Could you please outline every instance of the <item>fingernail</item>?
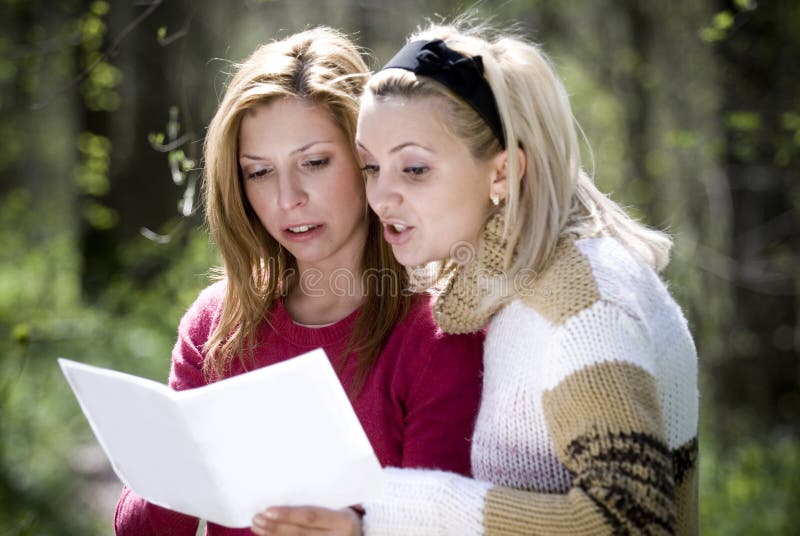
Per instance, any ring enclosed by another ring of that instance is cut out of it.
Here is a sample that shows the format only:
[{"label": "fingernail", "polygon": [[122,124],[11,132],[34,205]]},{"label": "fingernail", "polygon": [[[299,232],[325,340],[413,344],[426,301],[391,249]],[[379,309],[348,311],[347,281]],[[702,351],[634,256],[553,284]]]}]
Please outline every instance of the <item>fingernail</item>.
[{"label": "fingernail", "polygon": [[278,517],[276,512],[270,509],[267,509],[264,513],[264,515],[267,519],[274,520]]}]

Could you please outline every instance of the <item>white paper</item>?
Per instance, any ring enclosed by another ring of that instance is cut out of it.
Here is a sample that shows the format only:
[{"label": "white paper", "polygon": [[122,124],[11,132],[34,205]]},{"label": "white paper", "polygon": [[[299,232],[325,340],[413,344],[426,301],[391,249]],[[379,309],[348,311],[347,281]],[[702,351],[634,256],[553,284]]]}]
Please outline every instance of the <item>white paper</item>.
[{"label": "white paper", "polygon": [[255,513],[273,505],[318,505],[336,509],[363,502],[379,494],[384,482],[380,465],[344,391],[322,348],[289,360],[192,390],[175,391],[160,383],[127,374],[59,358],[59,363],[96,437],[120,480],[151,503],[229,527],[248,527]]}]

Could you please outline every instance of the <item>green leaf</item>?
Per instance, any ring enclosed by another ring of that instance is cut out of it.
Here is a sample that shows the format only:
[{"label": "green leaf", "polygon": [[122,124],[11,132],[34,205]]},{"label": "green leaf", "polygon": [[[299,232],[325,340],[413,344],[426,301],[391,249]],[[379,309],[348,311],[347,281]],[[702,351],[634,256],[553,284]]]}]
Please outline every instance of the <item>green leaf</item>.
[{"label": "green leaf", "polygon": [[720,30],[726,30],[730,28],[733,24],[734,20],[734,16],[731,12],[726,10],[718,13],[714,16],[713,23],[714,27]]},{"label": "green leaf", "polygon": [[90,202],[84,209],[83,213],[84,217],[89,224],[96,229],[101,230],[108,230],[114,228],[117,224],[119,220],[119,214],[114,210],[97,202]]},{"label": "green leaf", "polygon": [[27,344],[29,342],[31,329],[29,325],[24,323],[20,323],[13,326],[11,334],[12,336],[12,340],[17,343],[23,345]]},{"label": "green leaf", "polygon": [[728,126],[735,130],[746,132],[751,132],[757,130],[760,126],[760,117],[756,112],[742,111],[738,111],[736,112],[732,112],[728,114],[727,121]]},{"label": "green leaf", "polygon": [[108,13],[110,7],[108,2],[98,0],[94,2],[91,6],[90,10],[93,14],[98,16],[102,16]]}]

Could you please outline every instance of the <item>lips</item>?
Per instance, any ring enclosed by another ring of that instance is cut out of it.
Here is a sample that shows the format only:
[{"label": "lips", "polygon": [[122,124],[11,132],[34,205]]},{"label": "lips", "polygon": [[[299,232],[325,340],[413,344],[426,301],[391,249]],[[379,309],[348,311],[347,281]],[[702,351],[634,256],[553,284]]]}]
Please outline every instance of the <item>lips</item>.
[{"label": "lips", "polygon": [[283,229],[282,234],[285,239],[292,242],[302,242],[310,240],[319,235],[323,231],[324,225],[322,224],[308,223],[298,223],[300,224],[289,225]]},{"label": "lips", "polygon": [[384,238],[391,246],[399,246],[405,244],[409,239],[415,228],[407,225],[407,224],[400,222],[383,221],[384,231]]}]

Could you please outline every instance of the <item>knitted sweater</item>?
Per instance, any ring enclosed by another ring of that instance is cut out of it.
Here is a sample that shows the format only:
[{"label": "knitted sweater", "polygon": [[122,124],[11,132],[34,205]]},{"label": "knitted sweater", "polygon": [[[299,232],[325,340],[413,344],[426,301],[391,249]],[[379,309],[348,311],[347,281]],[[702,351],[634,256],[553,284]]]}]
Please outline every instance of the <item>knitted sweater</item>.
[{"label": "knitted sweater", "polygon": [[[433,320],[429,296],[416,296],[408,313],[394,328],[358,396],[351,402],[381,465],[433,468],[469,475],[469,448],[481,387],[481,353],[483,334],[447,335],[437,328]],[[345,387],[351,383],[357,365],[354,353],[341,368],[341,358],[359,311],[330,326],[311,328],[295,324],[281,303],[277,303],[257,333],[257,347],[253,369],[279,362],[318,347],[324,348]],[[202,347],[217,323],[226,287],[224,280],[205,289],[184,316],[178,328],[178,339],[173,351],[169,385],[176,390],[190,389],[207,384],[200,370],[204,357]],[[195,536],[198,519],[150,504],[128,488],[124,488],[115,514],[115,528],[118,535],[140,536],[153,535]],[[209,523],[206,530],[209,536],[226,536],[251,534],[249,529],[232,529]],[[246,372],[236,360],[231,375]]]},{"label": "knitted sweater", "polygon": [[[562,239],[548,268],[517,292],[518,297],[491,317],[485,341],[483,395],[472,446],[473,479],[447,472],[385,469],[390,484],[384,496],[366,505],[365,530],[366,536],[590,534],[697,534],[697,431],[698,421],[697,354],[684,317],[655,272],[637,260],[615,238]],[[464,270],[437,305],[437,319],[448,332],[475,328],[475,270]],[[499,255],[498,227],[479,253],[481,257]]]}]

